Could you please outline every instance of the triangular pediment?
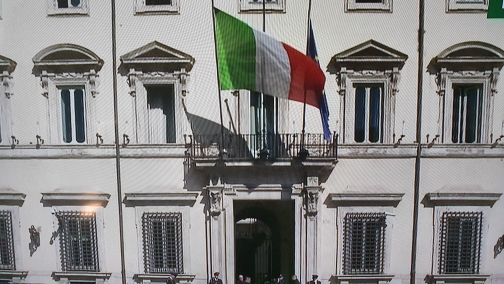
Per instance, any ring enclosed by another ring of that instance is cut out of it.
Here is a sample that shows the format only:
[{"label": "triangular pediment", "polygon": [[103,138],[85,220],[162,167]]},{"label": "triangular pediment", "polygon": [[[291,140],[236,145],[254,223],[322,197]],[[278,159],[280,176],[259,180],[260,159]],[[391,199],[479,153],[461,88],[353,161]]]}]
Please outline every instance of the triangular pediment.
[{"label": "triangular pediment", "polygon": [[332,73],[337,72],[343,67],[350,69],[390,69],[394,67],[402,68],[408,57],[407,55],[385,45],[373,40],[370,40],[339,53],[333,56],[327,68]]},{"label": "triangular pediment", "polygon": [[188,71],[190,71],[195,61],[193,57],[183,52],[155,41],[150,43],[121,56],[121,60],[122,64],[131,67],[140,69],[153,68],[157,65],[157,68],[166,69],[166,66],[171,66],[173,70],[184,68]]},{"label": "triangular pediment", "polygon": [[9,73],[13,72],[17,64],[16,63],[16,62],[6,57],[0,55],[0,73],[3,73],[3,71],[8,71]]}]

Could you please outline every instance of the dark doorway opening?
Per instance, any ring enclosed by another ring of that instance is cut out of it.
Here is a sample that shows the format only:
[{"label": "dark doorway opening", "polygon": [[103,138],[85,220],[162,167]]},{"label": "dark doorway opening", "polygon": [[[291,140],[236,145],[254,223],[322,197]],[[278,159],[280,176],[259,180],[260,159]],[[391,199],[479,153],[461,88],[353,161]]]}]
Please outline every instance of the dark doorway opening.
[{"label": "dark doorway opening", "polygon": [[234,200],[235,240],[235,276],[242,275],[245,277],[251,277],[254,284],[263,284],[274,283],[281,273],[287,281],[294,272],[294,248],[295,244],[294,227],[294,200]]}]

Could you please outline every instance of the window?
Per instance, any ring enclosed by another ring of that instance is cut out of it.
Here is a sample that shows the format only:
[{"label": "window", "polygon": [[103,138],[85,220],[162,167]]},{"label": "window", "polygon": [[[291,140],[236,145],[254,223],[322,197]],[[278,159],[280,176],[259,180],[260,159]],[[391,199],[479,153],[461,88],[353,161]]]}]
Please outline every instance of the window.
[{"label": "window", "polygon": [[11,211],[2,210],[0,213],[0,270],[15,270],[14,246],[13,242],[12,221]]},{"label": "window", "polygon": [[385,213],[346,213],[344,223],[344,251],[343,260],[344,264],[343,271],[344,274],[382,274],[384,269],[384,257],[385,229],[386,225],[385,220]]},{"label": "window", "polygon": [[176,274],[183,273],[182,231],[182,217],[181,213],[143,213],[142,219],[143,237],[144,257],[145,273],[167,273]]},{"label": "window", "polygon": [[94,130],[98,123],[95,115],[98,77],[97,71],[101,69],[103,62],[98,56],[91,51],[83,47],[71,44],[61,44],[51,46],[41,51],[33,58],[35,73],[41,79],[42,94],[47,100],[49,133],[39,133],[47,144],[91,144],[96,143],[96,139],[90,139],[98,133]]},{"label": "window", "polygon": [[61,99],[62,127],[63,141],[66,143],[83,143],[86,139],[85,133],[86,125],[84,92],[82,88],[64,88],[60,89]]},{"label": "window", "polygon": [[345,0],[345,11],[348,12],[392,12],[392,0]]},{"label": "window", "polygon": [[482,212],[445,212],[442,216],[442,222],[440,238],[440,247],[439,274],[479,274],[480,251],[482,226]]},{"label": "window", "polygon": [[256,92],[250,92],[250,133],[256,135],[255,148],[258,149],[268,149],[272,150],[275,148],[273,144],[278,127],[278,98],[260,93]]},{"label": "window", "polygon": [[173,90],[173,85],[167,85],[165,86],[146,86],[147,92],[148,124],[149,130],[150,142],[155,144],[170,143],[176,143],[175,118],[175,114]]},{"label": "window", "polygon": [[337,75],[340,98],[340,112],[338,133],[342,143],[366,143],[389,144],[394,143],[394,137],[403,133],[395,133],[395,104],[400,76],[400,71],[408,57],[404,54],[380,43],[370,40],[337,54],[333,56],[327,68],[330,73]]},{"label": "window", "polygon": [[89,15],[89,8],[88,4],[89,0],[47,0],[47,11],[48,15]]},{"label": "window", "polygon": [[486,12],[488,9],[488,4],[489,0],[445,0],[446,2],[446,11],[447,13],[452,12]]},{"label": "window", "polygon": [[452,123],[452,143],[468,143],[481,142],[481,125],[482,119],[481,115],[482,111],[482,85],[473,85],[465,86],[453,86],[453,100]]},{"label": "window", "polygon": [[121,56],[120,70],[125,70],[120,73],[127,77],[126,81],[129,85],[129,92],[133,111],[131,121],[133,121],[131,132],[126,134],[131,137],[132,143],[149,144],[184,143],[184,135],[191,129],[183,103],[184,97],[188,94],[187,85],[189,73],[195,60],[189,55],[155,41]]},{"label": "window", "polygon": [[382,142],[383,118],[383,86],[379,85],[355,85],[355,108],[354,131],[354,142]]},{"label": "window", "polygon": [[160,14],[179,14],[180,10],[179,0],[135,0],[135,14],[157,13]]},{"label": "window", "polygon": [[99,271],[96,225],[96,216],[94,212],[62,211],[57,213],[60,237],[60,250],[62,271]]},{"label": "window", "polygon": [[240,0],[240,12],[262,13],[263,9],[267,12],[270,13],[274,12],[279,13],[285,13],[285,0],[265,0],[265,3],[261,0]]},{"label": "window", "polygon": [[437,92],[439,103],[437,133],[442,143],[464,144],[469,143],[491,143],[492,137],[500,134],[500,122],[498,123],[499,133],[493,133],[494,119],[493,115],[495,98],[497,94],[497,84],[500,70],[504,64],[504,51],[497,47],[483,42],[463,42],[447,48],[431,61],[428,67],[430,74],[436,76],[435,80],[438,88]]},{"label": "window", "polygon": [[10,100],[12,93],[11,91],[12,77],[11,73],[13,72],[16,66],[16,62],[9,59],[0,55],[0,145],[6,145],[10,143],[11,136],[13,135],[11,132],[11,105]]}]

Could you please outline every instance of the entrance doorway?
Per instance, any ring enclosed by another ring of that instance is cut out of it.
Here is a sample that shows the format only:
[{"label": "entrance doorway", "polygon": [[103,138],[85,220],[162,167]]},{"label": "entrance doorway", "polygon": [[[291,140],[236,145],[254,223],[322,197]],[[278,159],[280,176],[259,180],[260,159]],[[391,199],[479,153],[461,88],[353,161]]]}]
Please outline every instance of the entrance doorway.
[{"label": "entrance doorway", "polygon": [[251,277],[254,284],[273,283],[281,273],[288,282],[288,277],[294,274],[294,250],[295,244],[294,225],[294,200],[235,200],[233,205],[234,211],[235,265],[235,276],[241,275]]}]

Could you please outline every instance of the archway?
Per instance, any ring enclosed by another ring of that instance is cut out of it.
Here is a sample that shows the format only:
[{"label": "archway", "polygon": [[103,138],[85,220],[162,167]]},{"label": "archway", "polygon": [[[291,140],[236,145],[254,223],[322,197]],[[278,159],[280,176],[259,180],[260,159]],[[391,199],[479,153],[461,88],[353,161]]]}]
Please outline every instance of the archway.
[{"label": "archway", "polygon": [[235,242],[235,276],[242,275],[251,277],[254,284],[263,284],[268,282],[272,283],[281,273],[285,277],[294,273],[294,204],[293,200],[234,200],[234,218],[235,222],[234,226]]}]

